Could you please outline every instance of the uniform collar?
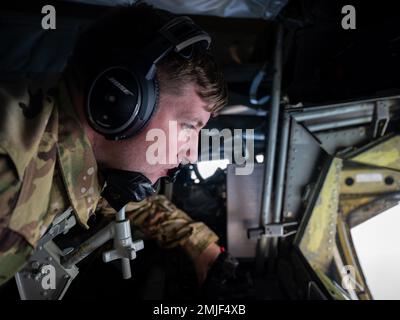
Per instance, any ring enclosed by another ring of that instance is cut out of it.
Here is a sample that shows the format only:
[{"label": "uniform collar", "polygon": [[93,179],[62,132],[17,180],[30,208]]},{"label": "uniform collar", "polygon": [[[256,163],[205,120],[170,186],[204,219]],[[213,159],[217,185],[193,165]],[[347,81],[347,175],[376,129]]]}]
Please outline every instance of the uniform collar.
[{"label": "uniform collar", "polygon": [[88,228],[87,222],[90,215],[95,212],[100,196],[100,189],[97,165],[91,145],[87,136],[78,118],[78,116],[72,104],[70,93],[63,79],[59,85],[58,105],[59,113],[58,155],[60,169],[67,192],[72,205],[76,212],[81,224]]},{"label": "uniform collar", "polygon": [[[46,130],[51,130],[47,127],[53,113],[54,103],[50,96],[45,96],[41,90],[35,90],[34,95],[30,90],[32,86],[30,81],[25,78],[10,84],[14,87],[19,89],[14,93],[0,86],[0,153],[4,152],[9,155],[16,169],[19,179],[23,180],[25,171],[29,163],[37,154],[39,145]],[[56,127],[52,127],[55,131],[53,137],[53,132],[50,133],[52,138],[56,139]]]}]

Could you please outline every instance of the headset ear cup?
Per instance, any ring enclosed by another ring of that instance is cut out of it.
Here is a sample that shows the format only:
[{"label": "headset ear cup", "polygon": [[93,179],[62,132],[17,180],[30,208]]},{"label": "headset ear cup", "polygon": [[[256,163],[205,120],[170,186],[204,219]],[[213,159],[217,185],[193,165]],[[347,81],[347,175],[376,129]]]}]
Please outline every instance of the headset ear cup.
[{"label": "headset ear cup", "polygon": [[158,80],[155,78],[151,81],[153,81],[153,97],[154,97],[151,108],[152,110],[151,114],[149,118],[145,124],[143,128],[149,123],[152,118],[156,113],[158,111],[160,98],[160,89]]},{"label": "headset ear cup", "polygon": [[133,126],[140,111],[142,99],[142,94],[137,75],[129,69],[122,67],[110,67],[99,73],[92,82],[89,88],[86,101],[86,113],[89,124],[94,130],[103,135],[108,139],[119,140],[125,131]]},{"label": "headset ear cup", "polygon": [[124,132],[124,138],[128,138],[138,134],[147,126],[158,108],[159,100],[159,85],[156,79],[152,79],[148,80],[143,77],[139,79],[142,95],[141,103],[138,115],[134,124]]}]

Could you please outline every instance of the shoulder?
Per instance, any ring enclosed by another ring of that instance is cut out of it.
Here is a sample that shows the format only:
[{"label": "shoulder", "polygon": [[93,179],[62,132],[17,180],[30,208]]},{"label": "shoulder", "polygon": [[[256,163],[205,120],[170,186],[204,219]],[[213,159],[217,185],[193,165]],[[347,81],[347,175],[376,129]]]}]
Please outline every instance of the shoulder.
[{"label": "shoulder", "polygon": [[30,82],[25,79],[18,79],[0,83],[0,113],[2,116],[0,123],[0,148],[3,154],[7,154],[12,161],[17,171],[19,178],[22,178],[24,172],[33,156],[37,154],[40,143],[44,139],[47,132],[55,131],[54,134],[57,134],[56,123],[57,119],[54,115],[54,100],[41,89],[39,88],[33,90]]}]

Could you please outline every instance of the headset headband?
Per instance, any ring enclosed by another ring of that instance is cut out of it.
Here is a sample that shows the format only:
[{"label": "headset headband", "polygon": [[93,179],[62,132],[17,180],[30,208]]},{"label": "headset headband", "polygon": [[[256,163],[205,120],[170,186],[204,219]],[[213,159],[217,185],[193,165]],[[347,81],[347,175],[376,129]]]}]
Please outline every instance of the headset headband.
[{"label": "headset headband", "polygon": [[[146,69],[146,79],[149,80],[154,78],[157,63],[171,51],[174,50],[175,52],[180,53],[185,49],[196,44],[200,44],[204,49],[208,49],[211,42],[211,38],[208,33],[207,33],[199,27],[187,16],[180,16],[182,17],[177,17],[166,23],[158,32],[161,35],[144,48],[141,53],[147,63],[145,63]],[[186,58],[190,58],[190,56],[181,55]]]}]

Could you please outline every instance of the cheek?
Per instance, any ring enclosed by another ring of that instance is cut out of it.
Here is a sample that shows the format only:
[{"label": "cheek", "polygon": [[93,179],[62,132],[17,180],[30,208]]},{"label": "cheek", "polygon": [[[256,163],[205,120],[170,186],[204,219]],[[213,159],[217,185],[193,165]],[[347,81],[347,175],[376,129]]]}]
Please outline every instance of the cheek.
[{"label": "cheek", "polygon": [[187,144],[190,138],[190,131],[186,129],[181,129],[178,133],[176,137],[176,142],[179,147],[183,146]]},{"label": "cheek", "polygon": [[182,130],[179,135],[178,140],[178,150],[186,150],[197,147],[199,137],[197,131],[193,130]]},{"label": "cheek", "polygon": [[123,154],[118,155],[123,157],[128,166],[134,166],[132,167],[138,166],[145,161],[145,159],[146,155],[145,155],[148,144],[144,139],[133,138],[124,148],[124,150]]}]

